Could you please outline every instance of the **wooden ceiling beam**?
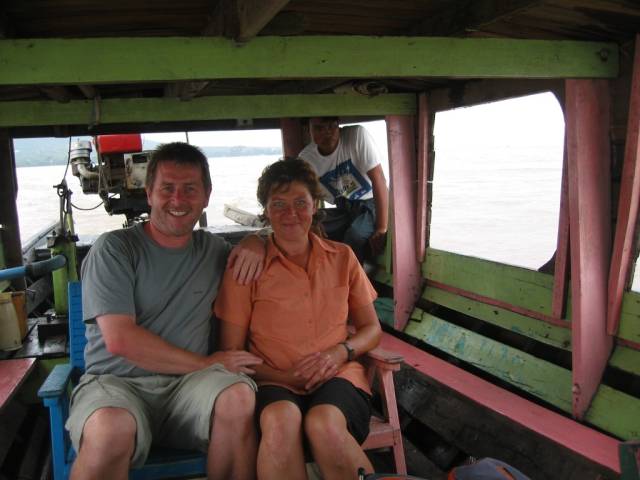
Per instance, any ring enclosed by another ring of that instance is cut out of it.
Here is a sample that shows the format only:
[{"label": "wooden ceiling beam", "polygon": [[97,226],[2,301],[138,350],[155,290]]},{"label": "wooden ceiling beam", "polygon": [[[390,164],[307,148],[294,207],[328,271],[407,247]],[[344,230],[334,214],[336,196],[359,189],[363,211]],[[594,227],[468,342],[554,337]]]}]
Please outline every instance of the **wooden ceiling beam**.
[{"label": "wooden ceiling beam", "polygon": [[43,93],[49,98],[57,102],[66,103],[72,99],[72,95],[68,88],[61,86],[42,86],[38,89]]},{"label": "wooden ceiling beam", "polygon": [[490,24],[522,12],[543,3],[541,0],[510,0],[499,2],[492,0],[470,0],[461,5],[456,2],[452,2],[455,7],[439,15],[426,18],[414,25],[410,30],[410,35],[447,36],[457,36],[472,31],[477,31]]},{"label": "wooden ceiling beam", "polygon": [[257,36],[262,29],[289,3],[289,0],[237,0],[238,31],[235,39],[240,42],[246,42]]},{"label": "wooden ceiling beam", "polygon": [[[293,37],[258,37],[243,45],[222,38],[194,37],[51,39],[22,39],[0,40],[0,85],[69,85],[90,84],[193,81],[221,79],[256,79],[287,80],[291,79],[412,78],[440,77],[449,78],[615,78],[618,74],[619,48],[615,43],[593,42],[525,40],[485,38],[392,37],[336,36],[299,36]],[[100,58],[100,62],[86,63],[86,58]]]},{"label": "wooden ceiling beam", "polygon": [[[210,16],[208,21],[202,32],[202,36],[226,36],[240,42],[247,42],[257,35],[280,11],[290,0],[221,0],[216,5]],[[193,81],[170,83],[165,87],[165,97],[178,97],[185,102],[196,97],[210,84],[208,80],[203,81]]]},{"label": "wooden ceiling beam", "polygon": [[194,81],[190,82],[184,81],[186,82],[173,82],[165,84],[164,93],[164,97],[173,97],[178,98],[183,101],[188,101],[198,96],[204,89],[208,87],[211,82],[209,81]]},{"label": "wooden ceiling beam", "polygon": [[12,127],[67,125],[107,125],[112,124],[205,121],[235,119],[273,119],[288,117],[325,116],[331,115],[344,116],[379,116],[387,114],[414,115],[416,110],[416,96],[412,94],[387,94],[374,97],[328,94],[312,95],[251,95],[198,97],[188,102],[183,102],[176,98],[145,98],[86,100],[72,100],[67,103],[48,101],[23,101],[0,102],[0,128]]},{"label": "wooden ceiling beam", "polygon": [[78,88],[87,99],[92,99],[96,97],[99,97],[99,93],[97,89],[91,85],[77,85]]}]

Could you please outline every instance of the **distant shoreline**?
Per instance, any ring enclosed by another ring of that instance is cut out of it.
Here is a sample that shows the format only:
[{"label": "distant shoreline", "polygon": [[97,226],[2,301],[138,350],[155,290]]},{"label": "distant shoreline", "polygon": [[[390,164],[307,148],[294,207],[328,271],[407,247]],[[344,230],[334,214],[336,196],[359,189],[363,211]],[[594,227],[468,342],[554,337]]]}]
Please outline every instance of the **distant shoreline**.
[{"label": "distant shoreline", "polygon": [[[217,158],[249,157],[254,156],[271,156],[276,155],[283,156],[279,148],[277,152],[261,153],[253,153],[230,155],[206,155],[209,160]],[[62,162],[43,163],[20,162],[16,161],[16,168],[46,167],[47,166],[66,166],[66,160]],[[92,157],[92,161],[94,160]]]},{"label": "distant shoreline", "polygon": [[[67,161],[69,144],[68,139],[52,138],[42,138],[38,139],[22,139],[14,141],[14,145],[16,164],[18,168],[25,167],[66,165]],[[198,146],[208,158],[253,156],[272,155],[282,155],[282,149],[278,147],[251,147],[239,145],[235,146]],[[161,143],[150,141],[144,141],[144,150],[153,150]],[[95,152],[93,152],[92,159],[95,163]]]}]

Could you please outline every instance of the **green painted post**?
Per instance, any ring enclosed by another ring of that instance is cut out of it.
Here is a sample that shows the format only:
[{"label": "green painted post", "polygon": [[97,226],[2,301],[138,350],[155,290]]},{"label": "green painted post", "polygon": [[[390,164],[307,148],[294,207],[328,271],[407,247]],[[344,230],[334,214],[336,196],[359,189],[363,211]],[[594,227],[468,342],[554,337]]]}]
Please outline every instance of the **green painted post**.
[{"label": "green painted post", "polygon": [[55,311],[57,315],[66,315],[68,312],[68,307],[67,286],[69,281],[78,281],[77,268],[77,258],[75,241],[71,238],[63,236],[53,237],[55,244],[50,248],[52,257],[59,254],[65,256],[67,260],[66,266],[52,272]]}]

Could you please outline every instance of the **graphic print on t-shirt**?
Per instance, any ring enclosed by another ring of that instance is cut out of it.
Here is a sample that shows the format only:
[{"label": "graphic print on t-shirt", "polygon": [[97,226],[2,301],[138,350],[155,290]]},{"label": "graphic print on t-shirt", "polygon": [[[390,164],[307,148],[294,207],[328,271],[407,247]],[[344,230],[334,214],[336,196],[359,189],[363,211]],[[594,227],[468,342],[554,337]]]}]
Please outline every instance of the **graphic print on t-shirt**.
[{"label": "graphic print on t-shirt", "polygon": [[357,200],[372,190],[370,183],[366,180],[353,164],[351,158],[338,164],[336,168],[325,173],[319,180],[334,198],[344,197],[350,200]]}]

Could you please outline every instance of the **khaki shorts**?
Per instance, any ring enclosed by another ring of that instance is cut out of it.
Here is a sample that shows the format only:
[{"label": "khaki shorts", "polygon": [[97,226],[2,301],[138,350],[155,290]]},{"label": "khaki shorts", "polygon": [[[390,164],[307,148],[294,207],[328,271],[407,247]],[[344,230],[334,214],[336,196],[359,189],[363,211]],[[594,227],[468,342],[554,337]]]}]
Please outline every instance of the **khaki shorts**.
[{"label": "khaki shorts", "polygon": [[226,388],[237,383],[247,383],[255,392],[257,388],[253,380],[244,374],[235,374],[228,371],[220,364],[215,364],[207,368],[179,377],[163,375],[125,378],[108,374],[102,375],[86,374],[82,376],[78,385],[73,391],[71,399],[70,415],[66,424],[74,449],[79,451],[83,428],[88,418],[98,409],[110,407],[123,408],[130,412],[134,418],[137,426],[135,451],[132,460],[132,467],[139,467],[143,465],[148,455],[152,443],[163,446],[207,452],[211,423],[211,415],[217,396]]}]

